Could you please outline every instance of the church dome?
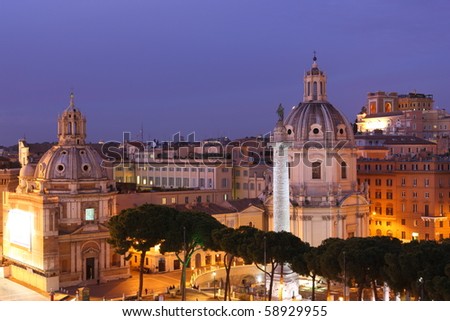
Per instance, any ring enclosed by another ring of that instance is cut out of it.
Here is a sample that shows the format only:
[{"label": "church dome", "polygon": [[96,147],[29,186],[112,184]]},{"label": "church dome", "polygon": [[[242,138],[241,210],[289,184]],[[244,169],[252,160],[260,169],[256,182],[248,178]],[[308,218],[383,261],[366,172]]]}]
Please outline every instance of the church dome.
[{"label": "church dome", "polygon": [[96,180],[109,179],[108,174],[105,168],[101,166],[103,160],[95,149],[88,145],[77,145],[65,146],[57,145],[48,150],[41,158],[36,167],[35,178],[47,180],[75,180],[79,181],[88,180]]},{"label": "church dome", "polygon": [[58,145],[54,146],[43,155],[37,164],[34,176],[38,179],[49,180],[67,180],[76,181],[109,179],[109,174],[105,168],[101,166],[102,159],[97,151],[91,146],[85,144],[86,134],[86,120],[84,116],[75,105],[74,100],[74,94],[71,92],[69,105],[58,119],[58,136],[59,140]]},{"label": "church dome", "polygon": [[335,144],[339,141],[343,141],[347,142],[346,146],[354,146],[354,137],[352,127],[344,115],[327,100],[327,78],[325,73],[319,69],[315,53],[310,70],[306,71],[304,77],[304,92],[303,101],[297,106],[293,108],[287,117],[284,122],[285,137],[289,140],[297,143],[304,144],[309,141],[318,142],[323,146],[332,147],[328,144]]},{"label": "church dome", "polygon": [[30,163],[25,164],[27,165],[22,166],[19,173],[19,177],[26,178],[32,178],[34,177],[35,167]]},{"label": "church dome", "polygon": [[286,129],[287,138],[294,141],[304,143],[308,141],[338,141],[345,140],[354,145],[354,137],[351,125],[343,114],[331,104],[325,101],[313,101],[311,102],[303,102],[294,108],[286,119],[284,124]]}]

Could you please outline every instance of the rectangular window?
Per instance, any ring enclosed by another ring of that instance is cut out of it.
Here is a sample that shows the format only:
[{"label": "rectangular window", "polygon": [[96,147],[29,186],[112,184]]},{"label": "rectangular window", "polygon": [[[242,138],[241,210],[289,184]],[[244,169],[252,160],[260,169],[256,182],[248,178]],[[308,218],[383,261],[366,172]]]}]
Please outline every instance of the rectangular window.
[{"label": "rectangular window", "polygon": [[172,204],[176,204],[176,197],[171,197],[171,202]]},{"label": "rectangular window", "polygon": [[166,197],[163,197],[161,201],[162,206],[163,205],[166,205],[167,204],[167,200]]},{"label": "rectangular window", "polygon": [[85,213],[85,220],[88,221],[94,221],[95,219],[95,209],[93,208],[86,208]]},{"label": "rectangular window", "polygon": [[388,186],[392,186],[393,182],[392,179],[387,179],[386,182],[387,187]]},{"label": "rectangular window", "polygon": [[405,219],[401,219],[401,225],[406,225],[406,220]]},{"label": "rectangular window", "polygon": [[406,238],[406,233],[407,232],[403,231],[401,233],[401,238],[404,239]]},{"label": "rectangular window", "polygon": [[227,179],[226,178],[222,178],[222,182],[221,187],[223,188],[227,188],[228,183],[227,185]]},{"label": "rectangular window", "polygon": [[321,179],[321,163],[319,162],[313,162],[312,165],[312,179]]}]

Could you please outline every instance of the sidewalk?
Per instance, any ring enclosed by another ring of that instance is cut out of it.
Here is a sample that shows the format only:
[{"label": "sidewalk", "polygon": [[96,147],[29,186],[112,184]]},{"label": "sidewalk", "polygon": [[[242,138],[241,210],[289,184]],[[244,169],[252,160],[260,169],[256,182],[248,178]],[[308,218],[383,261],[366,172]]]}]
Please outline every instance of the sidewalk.
[{"label": "sidewalk", "polygon": [[0,278],[0,301],[49,301],[50,299],[47,293],[40,291],[20,283],[18,281],[6,278]]}]

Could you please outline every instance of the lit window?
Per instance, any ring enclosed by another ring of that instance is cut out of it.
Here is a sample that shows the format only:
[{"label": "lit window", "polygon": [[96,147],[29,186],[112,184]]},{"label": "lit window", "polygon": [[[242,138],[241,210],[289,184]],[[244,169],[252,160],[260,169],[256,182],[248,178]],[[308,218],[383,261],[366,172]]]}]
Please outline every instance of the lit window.
[{"label": "lit window", "polygon": [[88,221],[94,221],[95,219],[95,209],[93,208],[87,208],[85,211],[85,220]]}]

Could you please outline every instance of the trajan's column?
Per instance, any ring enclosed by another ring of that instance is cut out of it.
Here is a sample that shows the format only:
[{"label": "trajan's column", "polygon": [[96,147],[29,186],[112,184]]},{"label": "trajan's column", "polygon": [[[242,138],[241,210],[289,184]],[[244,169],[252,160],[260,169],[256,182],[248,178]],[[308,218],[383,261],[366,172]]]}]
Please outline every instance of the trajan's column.
[{"label": "trajan's column", "polygon": [[[288,150],[292,143],[286,140],[286,129],[283,123],[284,119],[284,110],[280,104],[277,111],[279,118],[273,134],[272,140],[270,144],[273,150],[273,227],[273,231],[278,232],[285,231],[290,233],[290,209],[289,186]],[[291,299],[298,296],[298,275],[291,270],[287,264],[280,264],[275,271],[274,282],[272,297],[281,300]]]}]

